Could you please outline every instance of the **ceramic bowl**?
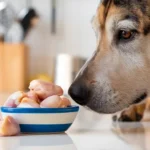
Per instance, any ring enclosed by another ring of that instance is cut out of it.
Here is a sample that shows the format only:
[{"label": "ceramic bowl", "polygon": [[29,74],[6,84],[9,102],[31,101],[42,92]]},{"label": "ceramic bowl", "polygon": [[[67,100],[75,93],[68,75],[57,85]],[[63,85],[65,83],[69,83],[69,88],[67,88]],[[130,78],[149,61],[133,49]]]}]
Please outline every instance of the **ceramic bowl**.
[{"label": "ceramic bowl", "polygon": [[79,110],[79,107],[77,106],[69,106],[71,107],[63,108],[15,108],[1,107],[1,113],[3,118],[7,116],[11,116],[20,124],[21,132],[35,132],[39,133],[44,132],[50,132],[54,133],[59,132],[65,132],[71,126],[75,119]]}]

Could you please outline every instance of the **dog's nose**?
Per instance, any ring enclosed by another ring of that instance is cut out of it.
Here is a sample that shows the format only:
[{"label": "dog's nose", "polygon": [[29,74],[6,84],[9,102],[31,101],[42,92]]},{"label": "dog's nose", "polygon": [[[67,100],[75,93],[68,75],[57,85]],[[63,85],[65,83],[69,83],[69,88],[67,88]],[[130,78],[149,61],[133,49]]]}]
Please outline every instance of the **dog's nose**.
[{"label": "dog's nose", "polygon": [[70,96],[71,96],[74,101],[81,105],[86,105],[88,102],[88,89],[83,83],[79,82],[74,82],[70,87],[68,92]]}]

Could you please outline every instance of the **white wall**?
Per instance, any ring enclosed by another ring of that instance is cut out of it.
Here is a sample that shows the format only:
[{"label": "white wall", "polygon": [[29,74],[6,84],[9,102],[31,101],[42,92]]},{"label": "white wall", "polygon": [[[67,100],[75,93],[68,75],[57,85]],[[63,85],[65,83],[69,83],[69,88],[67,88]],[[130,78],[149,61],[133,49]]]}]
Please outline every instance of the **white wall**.
[{"label": "white wall", "polygon": [[[57,33],[54,35],[51,34],[50,29],[50,19],[51,15],[50,6],[50,0],[32,0],[32,4],[38,11],[41,17],[41,20],[37,27],[30,33],[30,35],[26,41],[30,47],[30,73],[33,74],[41,72],[46,72],[50,70],[49,67],[51,63],[51,56],[64,52],[74,55],[80,55],[78,56],[88,57],[92,54],[96,47],[96,43],[95,36],[90,23],[92,17],[95,13],[100,0],[57,0]],[[12,3],[18,12],[27,5],[26,4],[25,0],[7,0]]]},{"label": "white wall", "polygon": [[60,4],[59,5],[60,8],[63,2],[64,1],[64,9],[63,11],[64,13],[62,17],[63,18],[62,22],[64,27],[63,34],[61,35],[62,39],[62,46],[60,46],[64,49],[62,51],[68,52],[75,55],[78,55],[86,57],[90,56],[91,54],[95,49],[95,36],[93,31],[91,27],[91,22],[90,24],[91,19],[95,13],[98,3],[99,0],[63,0],[59,0]]}]

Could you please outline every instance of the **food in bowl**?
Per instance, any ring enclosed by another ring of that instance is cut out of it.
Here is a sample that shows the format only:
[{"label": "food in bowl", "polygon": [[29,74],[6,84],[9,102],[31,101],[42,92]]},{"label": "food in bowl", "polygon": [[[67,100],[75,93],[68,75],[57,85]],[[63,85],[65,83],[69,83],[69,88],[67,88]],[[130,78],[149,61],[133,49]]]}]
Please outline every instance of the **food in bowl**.
[{"label": "food in bowl", "polygon": [[15,108],[20,107],[18,108],[23,107],[28,108],[26,107],[33,108],[39,108],[41,104],[42,109],[43,108],[56,108],[67,107],[71,105],[70,101],[66,98],[61,95],[63,95],[63,91],[61,87],[53,84],[54,83],[51,83],[39,80],[34,80],[30,83],[29,87],[30,91],[27,93],[20,91],[16,92],[9,96],[9,97],[5,103],[4,102],[4,107],[11,107]]},{"label": "food in bowl", "polygon": [[[61,87],[48,82],[43,81],[39,80],[35,80],[31,82],[29,87],[30,91],[26,93],[21,91],[16,92],[9,96],[3,107],[1,108],[2,116],[2,120],[0,124],[0,135],[5,136],[12,136],[20,133],[20,130],[15,130],[13,129],[18,129],[19,124],[22,132],[34,132],[38,131],[42,132],[60,132],[66,130],[72,123],[75,118],[79,108],[74,106],[71,106],[71,104],[70,100],[63,96],[63,91]],[[63,123],[65,124],[64,128],[60,129],[59,130],[59,125],[61,128]],[[45,128],[46,130],[43,129]],[[9,133],[7,132],[10,131]]]}]

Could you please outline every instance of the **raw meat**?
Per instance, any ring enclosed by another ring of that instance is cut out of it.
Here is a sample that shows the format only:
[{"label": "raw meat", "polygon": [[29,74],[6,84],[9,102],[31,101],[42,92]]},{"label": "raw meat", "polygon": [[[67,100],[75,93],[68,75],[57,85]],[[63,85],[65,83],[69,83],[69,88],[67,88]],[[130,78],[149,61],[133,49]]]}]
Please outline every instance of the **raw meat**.
[{"label": "raw meat", "polygon": [[67,98],[63,97],[62,98],[56,95],[52,96],[51,96],[45,99],[45,100],[41,102],[40,107],[43,108],[63,108],[67,107],[71,105],[71,103]]},{"label": "raw meat", "polygon": [[12,117],[8,116],[5,118],[3,119],[5,120],[0,121],[0,136],[12,136],[16,135],[20,133],[20,129],[19,125]]},{"label": "raw meat", "polygon": [[40,104],[40,99],[39,99],[37,94],[33,91],[29,91],[27,94],[28,98],[29,98],[36,101],[36,102]]},{"label": "raw meat", "polygon": [[71,104],[70,100],[64,97],[61,97],[61,106],[59,107],[64,108],[70,106],[71,106]]},{"label": "raw meat", "polygon": [[56,95],[60,96],[63,95],[63,91],[61,87],[53,84],[54,83],[51,83],[39,80],[33,80],[30,84],[29,88],[30,90],[35,92],[38,96],[40,99],[41,100],[43,100],[50,96]]},{"label": "raw meat", "polygon": [[51,96],[47,98],[43,101],[41,102],[40,107],[43,108],[59,108],[61,105],[61,98],[59,96],[55,95],[53,96]]},{"label": "raw meat", "polygon": [[7,100],[6,101],[3,106],[6,107],[13,107],[14,108],[18,106],[23,98],[27,96],[27,94],[21,91],[17,91],[19,92],[16,92],[9,96]]},{"label": "raw meat", "polygon": [[26,98],[23,98],[21,102],[17,107],[20,108],[40,108],[40,105],[34,100],[30,98],[24,97]]}]

